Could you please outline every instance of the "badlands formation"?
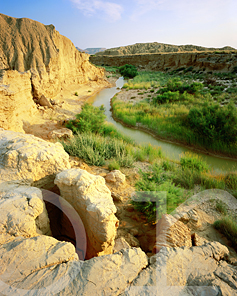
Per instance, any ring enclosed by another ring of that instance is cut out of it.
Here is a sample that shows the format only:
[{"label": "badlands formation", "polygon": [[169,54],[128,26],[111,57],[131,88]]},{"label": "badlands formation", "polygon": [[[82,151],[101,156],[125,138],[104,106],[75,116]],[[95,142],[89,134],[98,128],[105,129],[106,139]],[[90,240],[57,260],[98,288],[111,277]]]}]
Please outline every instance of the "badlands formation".
[{"label": "badlands formation", "polygon": [[[47,123],[48,119],[57,117],[59,115],[63,118],[75,115],[80,109],[77,105],[75,92],[84,97],[102,88],[110,86],[104,78],[104,71],[90,64],[89,59],[89,55],[78,51],[69,39],[59,34],[53,25],[46,26],[38,22],[26,18],[18,19],[0,14],[0,127],[16,131],[27,132],[32,131],[32,126]],[[36,103],[41,99],[42,95],[56,103],[53,110],[45,110],[44,106],[37,107]]]},{"label": "badlands formation", "polygon": [[[210,199],[222,200],[231,211],[237,212],[236,201],[234,197],[224,191],[216,190],[201,193],[189,200],[187,204],[180,206],[173,215],[164,215],[155,228],[147,230],[145,222],[138,227],[139,215],[128,205],[123,203],[122,193],[131,189],[127,184],[125,175],[118,171],[97,174],[90,168],[67,154],[60,143],[54,143],[44,140],[45,134],[38,132],[41,138],[29,134],[37,131],[31,126],[39,124],[40,131],[51,123],[47,116],[59,116],[61,109],[65,108],[64,116],[72,116],[77,101],[69,96],[76,90],[83,98],[87,89],[94,91],[109,85],[104,79],[103,72],[89,63],[87,55],[78,52],[71,42],[56,31],[52,25],[46,26],[28,19],[15,19],[0,14],[0,62],[1,74],[0,97],[0,247],[0,295],[122,295],[237,295],[237,263],[232,249],[214,239],[201,238],[201,235],[213,221]],[[60,131],[51,131],[52,138],[60,136]],[[61,95],[65,102],[63,106],[59,107]],[[44,107],[45,100],[50,105]],[[122,205],[128,212],[122,210]]]}]

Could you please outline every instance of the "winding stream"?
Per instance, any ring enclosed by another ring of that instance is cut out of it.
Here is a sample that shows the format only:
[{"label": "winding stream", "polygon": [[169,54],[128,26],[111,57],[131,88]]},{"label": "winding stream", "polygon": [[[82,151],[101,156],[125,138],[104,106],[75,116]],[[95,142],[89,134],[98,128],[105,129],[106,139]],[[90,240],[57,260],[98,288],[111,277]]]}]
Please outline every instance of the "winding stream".
[{"label": "winding stream", "polygon": [[[99,106],[104,105],[106,109],[105,113],[108,122],[113,123],[118,130],[124,134],[130,137],[137,143],[149,143],[153,145],[160,146],[164,155],[171,159],[175,160],[179,160],[181,153],[187,151],[193,151],[186,147],[177,144],[171,143],[156,139],[151,135],[145,132],[127,127],[123,126],[121,123],[117,122],[112,118],[112,114],[110,110],[110,101],[113,96],[120,91],[124,83],[124,80],[121,76],[116,82],[116,87],[104,89],[100,92],[90,98],[89,101],[93,103],[94,106]],[[201,156],[216,173],[221,173],[236,170],[237,166],[237,161],[208,155],[198,152],[194,152]]]}]

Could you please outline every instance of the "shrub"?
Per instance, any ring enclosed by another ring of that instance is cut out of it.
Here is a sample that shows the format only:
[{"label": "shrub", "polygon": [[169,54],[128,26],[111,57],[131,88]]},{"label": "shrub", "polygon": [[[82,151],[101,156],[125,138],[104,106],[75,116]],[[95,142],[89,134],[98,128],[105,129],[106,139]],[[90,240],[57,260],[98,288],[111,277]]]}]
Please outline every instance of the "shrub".
[{"label": "shrub", "polygon": [[128,153],[127,148],[127,144],[124,143],[124,141],[114,138],[106,137],[101,136],[90,133],[83,133],[75,135],[70,141],[61,142],[66,152],[73,156],[76,156],[85,160],[89,164],[100,166],[104,165],[106,160],[115,159],[121,166],[125,166],[129,167],[133,165],[134,160],[133,156]]},{"label": "shrub", "polygon": [[126,64],[126,65],[119,67],[119,71],[122,76],[126,78],[133,78],[138,75],[138,72],[136,67],[135,66]]},{"label": "shrub", "polygon": [[87,104],[83,105],[81,113],[77,114],[75,120],[70,120],[66,126],[67,128],[71,129],[74,133],[79,132],[85,132],[102,133],[104,128],[104,124],[106,116],[104,114],[104,107],[102,106],[99,108],[86,103]]},{"label": "shrub", "polygon": [[187,169],[194,170],[200,172],[204,172],[208,171],[208,167],[205,161],[202,160],[200,156],[197,155],[189,152],[185,152],[185,153],[181,155],[180,162],[182,169]]},{"label": "shrub", "polygon": [[120,167],[119,163],[115,160],[114,160],[110,162],[108,166],[108,169],[111,171],[115,170],[119,170],[120,168]]},{"label": "shrub", "polygon": [[[134,206],[135,209],[144,213],[147,218],[148,222],[156,223],[158,218],[167,211],[169,213],[175,209],[183,200],[183,189],[180,188],[174,185],[167,175],[162,167],[156,164],[155,164],[150,167],[150,172],[144,172],[140,171],[141,178],[135,185],[137,190],[142,192],[137,192],[135,200],[133,199],[131,202]],[[142,199],[141,198],[146,201],[138,201]]]},{"label": "shrub", "polygon": [[170,102],[177,101],[179,100],[179,91],[173,92],[169,91],[167,92],[166,92],[157,96],[157,97],[153,99],[153,102],[158,104],[162,104]]},{"label": "shrub", "polygon": [[224,180],[227,187],[233,190],[237,190],[237,174],[235,173],[229,173],[226,175]]},{"label": "shrub", "polygon": [[78,96],[78,92],[74,92],[76,93],[73,95]]},{"label": "shrub", "polygon": [[221,141],[227,144],[231,143],[236,142],[237,138],[237,112],[235,107],[233,104],[229,104],[221,108],[219,104],[214,104],[209,105],[206,103],[200,108],[194,107],[190,109],[187,119],[190,126],[196,134],[199,134],[206,142]]},{"label": "shrub", "polygon": [[231,216],[225,216],[221,219],[216,221],[215,220],[214,227],[222,233],[231,241],[234,248],[237,252],[237,222],[235,218]]}]

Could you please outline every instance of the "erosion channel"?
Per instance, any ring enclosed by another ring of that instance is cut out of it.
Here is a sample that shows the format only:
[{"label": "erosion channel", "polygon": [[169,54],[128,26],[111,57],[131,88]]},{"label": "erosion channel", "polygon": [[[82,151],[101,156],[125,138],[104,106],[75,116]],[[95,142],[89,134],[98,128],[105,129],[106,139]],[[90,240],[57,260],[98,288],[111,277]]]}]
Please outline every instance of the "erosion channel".
[{"label": "erosion channel", "polygon": [[[106,108],[105,113],[108,122],[113,123],[116,128],[123,133],[128,136],[132,138],[135,142],[140,144],[145,143],[149,143],[156,146],[160,146],[164,154],[169,158],[175,160],[179,160],[180,156],[183,152],[189,151],[193,151],[187,147],[182,146],[174,143],[167,142],[157,139],[151,135],[143,131],[137,129],[133,129],[123,125],[113,119],[111,110],[110,101],[113,96],[120,91],[124,83],[123,77],[120,77],[116,82],[116,87],[108,88],[104,89],[95,95],[88,100],[93,103],[93,105],[98,107],[102,105]],[[195,153],[201,156],[205,160],[212,170],[218,173],[223,173],[233,171],[237,169],[237,161],[225,158],[217,157],[194,151]]]}]

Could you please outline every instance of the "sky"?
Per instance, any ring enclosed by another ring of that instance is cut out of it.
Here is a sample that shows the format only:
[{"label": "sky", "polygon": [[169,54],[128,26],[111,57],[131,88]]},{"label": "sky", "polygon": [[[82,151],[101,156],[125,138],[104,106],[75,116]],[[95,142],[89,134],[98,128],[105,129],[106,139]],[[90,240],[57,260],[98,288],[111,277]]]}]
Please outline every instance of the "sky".
[{"label": "sky", "polygon": [[67,37],[78,47],[82,49],[98,47],[110,48],[129,45],[137,43],[156,42],[178,45],[193,44],[208,47],[216,47],[231,46],[237,49],[237,0],[119,0],[121,1],[113,0],[0,0],[0,12],[7,15],[18,18],[26,17],[42,23],[46,25],[53,24],[58,32]]}]

